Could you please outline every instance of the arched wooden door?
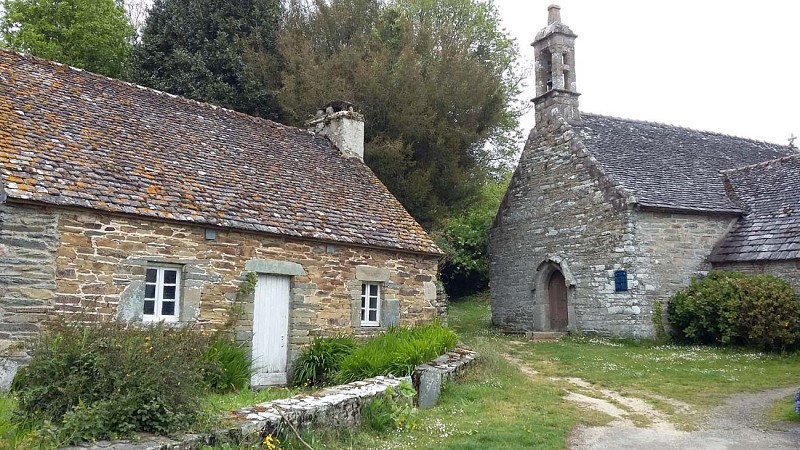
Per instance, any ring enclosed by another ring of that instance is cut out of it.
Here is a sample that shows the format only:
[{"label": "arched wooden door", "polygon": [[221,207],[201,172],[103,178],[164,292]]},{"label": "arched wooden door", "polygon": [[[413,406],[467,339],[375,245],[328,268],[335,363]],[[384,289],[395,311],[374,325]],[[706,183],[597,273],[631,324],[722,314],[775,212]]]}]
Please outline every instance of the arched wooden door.
[{"label": "arched wooden door", "polygon": [[567,289],[565,279],[562,273],[556,270],[551,274],[548,284],[549,307],[550,323],[550,329],[554,331],[566,331],[568,324],[567,295]]}]

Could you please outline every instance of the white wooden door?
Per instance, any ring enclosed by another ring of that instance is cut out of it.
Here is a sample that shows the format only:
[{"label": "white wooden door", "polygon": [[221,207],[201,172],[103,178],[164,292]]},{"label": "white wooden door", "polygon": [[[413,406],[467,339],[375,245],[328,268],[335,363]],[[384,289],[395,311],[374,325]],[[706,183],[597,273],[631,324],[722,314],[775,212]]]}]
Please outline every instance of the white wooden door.
[{"label": "white wooden door", "polygon": [[288,331],[288,321],[290,290],[290,276],[259,275],[255,290],[254,301],[253,338],[252,346],[253,366],[254,372],[251,378],[251,386],[284,385],[287,381]]}]

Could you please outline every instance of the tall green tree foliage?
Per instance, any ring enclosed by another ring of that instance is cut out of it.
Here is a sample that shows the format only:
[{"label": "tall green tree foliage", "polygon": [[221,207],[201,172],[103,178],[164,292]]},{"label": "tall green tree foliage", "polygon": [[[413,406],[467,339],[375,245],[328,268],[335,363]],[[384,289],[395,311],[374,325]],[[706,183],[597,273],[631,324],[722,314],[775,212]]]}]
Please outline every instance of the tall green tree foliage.
[{"label": "tall green tree foliage", "polygon": [[133,29],[126,17],[122,0],[3,0],[5,13],[0,22],[0,33],[4,45],[18,51],[31,54],[113,77],[123,76],[130,57]]},{"label": "tall green tree foliage", "polygon": [[281,0],[154,0],[134,54],[135,78],[139,83],[175,94],[228,107],[252,115],[278,120],[280,115],[274,92],[279,85],[281,62],[277,52],[277,37],[281,11]]},{"label": "tall green tree foliage", "polygon": [[487,289],[489,280],[489,260],[488,255],[489,233],[512,174],[508,173],[501,181],[491,181],[482,186],[473,203],[465,210],[443,221],[442,227],[433,234],[437,243],[446,254],[440,269],[441,278],[448,294],[455,299]]},{"label": "tall green tree foliage", "polygon": [[506,163],[513,152],[520,109],[514,103],[520,80],[515,42],[501,29],[496,9],[491,1],[467,0],[290,0],[280,50],[286,62],[279,99],[290,120],[299,124],[321,105],[338,98],[355,102],[366,116],[366,162],[419,222],[430,228],[471,201],[491,172]]}]

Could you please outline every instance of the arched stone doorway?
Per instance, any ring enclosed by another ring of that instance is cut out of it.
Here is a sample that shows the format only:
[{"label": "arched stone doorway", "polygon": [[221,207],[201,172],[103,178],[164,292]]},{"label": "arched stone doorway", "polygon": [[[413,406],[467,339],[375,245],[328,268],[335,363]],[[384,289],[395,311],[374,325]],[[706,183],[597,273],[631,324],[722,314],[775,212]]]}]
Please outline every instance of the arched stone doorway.
[{"label": "arched stone doorway", "polygon": [[573,306],[571,302],[572,291],[575,284],[574,278],[562,260],[554,257],[545,260],[538,267],[535,275],[533,292],[534,310],[534,331],[567,331],[575,328],[575,324],[571,320],[574,316]]},{"label": "arched stone doorway", "polygon": [[565,277],[559,270],[554,270],[550,276],[548,284],[549,327],[552,331],[566,331],[569,326],[567,300],[567,289]]}]

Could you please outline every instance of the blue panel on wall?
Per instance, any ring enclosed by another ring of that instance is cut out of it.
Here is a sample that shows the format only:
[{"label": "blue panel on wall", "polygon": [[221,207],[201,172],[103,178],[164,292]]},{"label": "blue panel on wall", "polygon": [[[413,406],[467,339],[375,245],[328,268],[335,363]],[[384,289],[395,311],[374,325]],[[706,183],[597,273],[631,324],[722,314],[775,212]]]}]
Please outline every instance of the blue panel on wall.
[{"label": "blue panel on wall", "polygon": [[625,270],[618,270],[614,272],[615,284],[615,291],[617,292],[628,291],[627,273]]}]

